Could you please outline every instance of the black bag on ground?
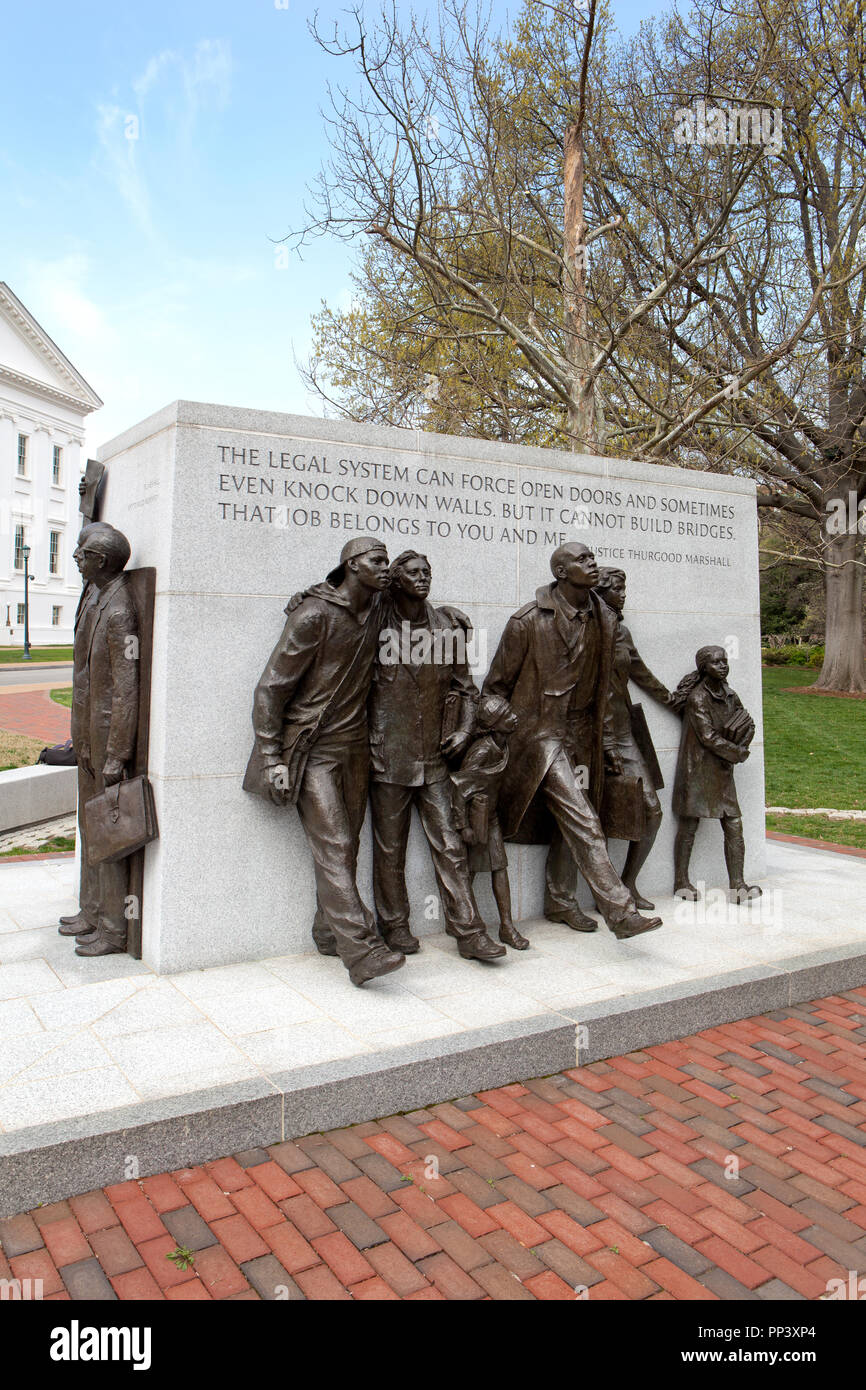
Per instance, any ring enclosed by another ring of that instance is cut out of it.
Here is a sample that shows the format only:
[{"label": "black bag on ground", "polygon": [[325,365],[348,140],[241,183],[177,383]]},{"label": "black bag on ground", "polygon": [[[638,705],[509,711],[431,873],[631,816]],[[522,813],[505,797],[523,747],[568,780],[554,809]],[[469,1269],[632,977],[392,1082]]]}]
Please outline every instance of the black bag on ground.
[{"label": "black bag on ground", "polygon": [[54,766],[77,766],[77,760],[71,738],[64,743],[43,748],[36,763]]}]

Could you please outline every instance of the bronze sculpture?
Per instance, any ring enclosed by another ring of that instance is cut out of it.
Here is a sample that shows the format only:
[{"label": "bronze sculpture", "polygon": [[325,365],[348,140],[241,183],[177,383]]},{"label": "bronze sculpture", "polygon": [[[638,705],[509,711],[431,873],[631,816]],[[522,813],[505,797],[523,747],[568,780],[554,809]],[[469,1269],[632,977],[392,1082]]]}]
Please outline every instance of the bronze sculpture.
[{"label": "bronze sculpture", "polygon": [[700,819],[720,819],[723,833],[725,858],[730,888],[737,902],[760,896],[761,888],[743,881],[745,848],[741,815],[734,784],[733,766],[747,759],[756,726],[727,681],[729,668],[726,650],[719,646],[704,646],[695,655],[696,670],[682,679],[672,697],[672,706],[683,713],[683,726],[673,793],[673,811],[680,817],[675,842],[675,896],[694,901],[700,895],[689,879],[689,861]]},{"label": "bronze sculpture", "polygon": [[73,556],[85,583],[76,616],[74,630],[71,735],[78,765],[79,826],[81,841],[80,909],[74,917],[61,919],[60,934],[77,936],[76,955],[95,956],[125,952],[127,941],[127,915],[128,863],[126,859],[89,863],[85,810],[87,803],[123,779],[135,754],[139,698],[138,616],[123,573],[131,552],[126,536],[103,522],[82,527]]},{"label": "bronze sculpture", "polygon": [[404,954],[415,954],[421,945],[410,929],[405,874],[405,858],[413,804],[417,807],[429,847],[448,934],[457,939],[459,953],[467,959],[492,960],[505,955],[505,948],[490,939],[473,897],[465,847],[454,819],[447,759],[459,757],[469,742],[478,692],[467,666],[464,629],[451,612],[428,603],[432,571],[426,557],[410,549],[393,561],[370,700],[369,716],[374,895],[379,929],[388,945]]},{"label": "bronze sculpture", "polygon": [[516,928],[513,921],[507,857],[497,807],[502,776],[508,763],[508,738],[517,726],[517,719],[507,702],[499,696],[485,696],[477,706],[475,732],[458,770],[452,772],[452,798],[456,823],[468,848],[470,882],[478,872],[489,872],[500,919],[499,940],[514,949],[526,950],[530,943]]},{"label": "bronze sculpture", "polygon": [[575,542],[558,547],[550,559],[554,582],[538,589],[534,598],[509,619],[482,691],[508,699],[518,720],[501,786],[502,828],[506,838],[544,838],[530,823],[552,818],[555,825],[547,865],[545,915],[579,930],[595,930],[596,922],[574,912],[575,864],[585,879],[610,928],[622,940],[661,927],[661,918],[642,918],[630,893],[614,870],[594,805],[600,805],[604,768],[604,719],[614,660],[616,620],[612,611],[592,591],[600,578],[594,555],[584,543]]},{"label": "bronze sculpture", "polygon": [[382,595],[388,581],[388,557],[383,543],[375,538],[359,537],[344,545],[338,567],[297,602],[289,603],[285,627],[256,688],[253,709],[255,744],[243,782],[244,789],[266,797],[278,805],[296,805],[314,859],[317,899],[313,936],[318,950],[325,955],[339,955],[355,985],[398,969],[406,962],[403,953],[389,949],[378,936],[372,915],[360,897],[356,882],[358,843],[366,807],[369,769],[367,703],[379,641]]},{"label": "bronze sculpture", "polygon": [[662,819],[661,807],[656,792],[664,783],[641,706],[632,704],[628,689],[630,679],[663,705],[670,705],[671,694],[665,685],[655,677],[640,657],[622,614],[626,595],[626,574],[620,569],[602,567],[596,590],[617,616],[616,642],[606,717],[606,744],[611,775],[605,778],[601,818],[606,837],[630,840],[621,880],[631,892],[639,909],[652,910],[654,905],[638,892],[636,879],[652,848]]}]

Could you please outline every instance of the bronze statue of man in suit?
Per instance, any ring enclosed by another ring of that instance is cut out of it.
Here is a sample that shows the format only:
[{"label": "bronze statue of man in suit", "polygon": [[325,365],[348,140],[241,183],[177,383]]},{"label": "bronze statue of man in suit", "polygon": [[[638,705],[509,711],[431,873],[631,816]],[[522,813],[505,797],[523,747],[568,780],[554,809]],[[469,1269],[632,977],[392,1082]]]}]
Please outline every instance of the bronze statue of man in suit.
[{"label": "bronze statue of man in suit", "polygon": [[510,703],[519,723],[511,738],[509,761],[501,783],[499,805],[505,838],[534,839],[527,827],[536,813],[554,827],[546,874],[545,915],[579,930],[595,930],[595,921],[573,911],[575,867],[581,872],[610,928],[620,940],[660,927],[662,919],[641,917],[634,900],[611,864],[598,816],[604,771],[604,720],[613,667],[617,625],[614,613],[591,591],[600,579],[595,557],[586,544],[575,542],[560,546],[550,559],[554,582],[538,589],[535,598],[509,619],[483,687],[483,695],[499,695]]},{"label": "bronze statue of man in suit", "polygon": [[74,918],[61,919],[61,935],[77,935],[76,955],[98,956],[126,951],[128,866],[127,860],[89,864],[84,809],[86,803],[123,778],[135,754],[139,706],[139,657],[137,613],[123,571],[130,557],[130,543],[118,530],[102,522],[83,527],[74,554],[84,585],[74,630],[71,736],[77,760],[81,860],[80,911]]}]

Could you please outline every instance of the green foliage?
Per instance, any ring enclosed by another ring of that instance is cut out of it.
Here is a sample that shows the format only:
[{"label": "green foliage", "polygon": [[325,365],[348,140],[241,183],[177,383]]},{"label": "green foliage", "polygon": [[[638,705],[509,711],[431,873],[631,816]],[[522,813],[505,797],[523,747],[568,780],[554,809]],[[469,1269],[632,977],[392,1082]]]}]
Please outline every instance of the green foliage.
[{"label": "green foliage", "polygon": [[71,708],[72,702],[72,687],[66,687],[64,688],[58,688],[50,690],[50,696],[51,700],[63,706]]},{"label": "green foliage", "polygon": [[769,666],[798,666],[821,667],[824,659],[824,647],[820,644],[811,645],[786,644],[778,647],[762,647],[762,663]]},{"label": "green foliage", "polygon": [[769,635],[795,632],[807,618],[810,590],[820,578],[812,568],[792,562],[777,565],[760,571],[760,609],[761,631],[763,635]]},{"label": "green foliage", "polygon": [[166,1258],[174,1263],[178,1269],[183,1270],[193,1267],[195,1259],[195,1253],[190,1249],[186,1247],[179,1247],[174,1250],[166,1253]]}]

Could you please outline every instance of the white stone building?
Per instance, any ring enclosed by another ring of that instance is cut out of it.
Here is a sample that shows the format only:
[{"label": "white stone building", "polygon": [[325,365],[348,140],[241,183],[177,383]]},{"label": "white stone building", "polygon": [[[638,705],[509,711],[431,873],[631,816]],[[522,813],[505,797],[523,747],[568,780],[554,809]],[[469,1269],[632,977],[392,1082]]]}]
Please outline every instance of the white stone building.
[{"label": "white stone building", "polygon": [[73,625],[81,584],[72,555],[80,526],[78,485],[83,470],[84,418],[103,404],[99,397],[6,284],[0,281],[0,646],[24,646],[24,546],[29,544],[30,600],[29,625],[31,646],[72,643]]}]

